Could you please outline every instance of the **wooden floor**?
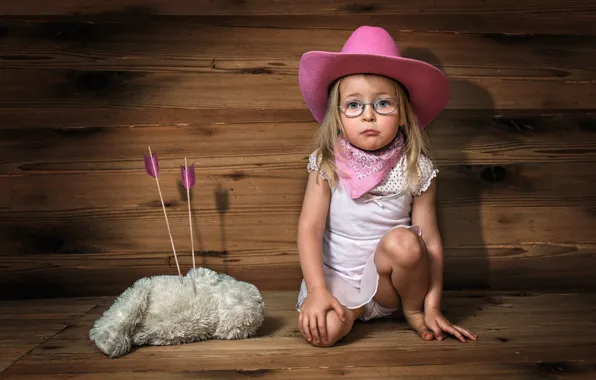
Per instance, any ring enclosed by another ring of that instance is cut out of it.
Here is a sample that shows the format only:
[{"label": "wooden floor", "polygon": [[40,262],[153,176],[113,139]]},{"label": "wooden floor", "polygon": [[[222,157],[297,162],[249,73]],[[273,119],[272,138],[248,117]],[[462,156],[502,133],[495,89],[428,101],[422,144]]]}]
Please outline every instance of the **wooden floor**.
[{"label": "wooden floor", "polygon": [[367,379],[395,378],[418,379],[596,379],[596,294],[483,293],[479,292],[447,292],[444,301],[444,311],[453,322],[461,323],[479,335],[479,341],[464,344],[454,340],[423,342],[408,328],[403,320],[382,320],[366,323],[357,323],[351,335],[333,348],[314,348],[303,340],[296,328],[295,292],[264,292],[266,303],[266,321],[257,337],[239,341],[207,341],[169,347],[141,347],[118,359],[109,359],[100,352],[86,336],[92,324],[113,301],[115,297],[8,301],[0,301],[0,375],[0,379],[24,380],[35,379],[117,380],[124,379],[309,379],[328,378]]}]

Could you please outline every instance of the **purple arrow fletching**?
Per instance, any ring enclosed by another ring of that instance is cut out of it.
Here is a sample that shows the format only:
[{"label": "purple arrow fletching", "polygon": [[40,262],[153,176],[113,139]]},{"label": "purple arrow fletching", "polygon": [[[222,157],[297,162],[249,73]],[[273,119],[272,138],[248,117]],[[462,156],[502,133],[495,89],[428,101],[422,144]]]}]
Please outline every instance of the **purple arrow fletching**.
[{"label": "purple arrow fletching", "polygon": [[146,171],[149,175],[155,178],[157,178],[157,177],[159,173],[159,167],[158,160],[156,154],[157,153],[152,153],[151,158],[151,160],[148,155],[144,155],[144,159]]},{"label": "purple arrow fletching", "polygon": [[181,166],[182,182],[185,188],[188,189],[192,188],[195,184],[196,181],[194,168],[194,164],[193,164],[188,167],[188,171],[184,166]]}]

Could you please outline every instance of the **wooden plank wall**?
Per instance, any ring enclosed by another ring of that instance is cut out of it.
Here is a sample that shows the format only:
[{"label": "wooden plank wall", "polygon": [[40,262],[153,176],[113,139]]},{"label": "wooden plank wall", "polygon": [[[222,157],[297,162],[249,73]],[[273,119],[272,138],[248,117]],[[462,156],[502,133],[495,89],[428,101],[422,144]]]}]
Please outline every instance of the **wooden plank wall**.
[{"label": "wooden plank wall", "polygon": [[0,298],[11,298],[117,295],[142,276],[177,273],[155,182],[145,174],[142,158],[149,144],[160,158],[160,182],[183,271],[191,267],[187,204],[178,179],[184,157],[196,165],[197,182],[192,195],[193,223],[198,253],[197,263],[257,284],[262,290],[295,290],[301,278],[296,247],[296,227],[307,175],[305,168],[316,124],[302,101],[297,82],[297,64],[306,50],[337,50],[358,25],[377,25],[389,29],[405,56],[426,60],[449,74],[453,96],[444,113],[427,129],[440,172],[438,200],[439,221],[445,243],[446,289],[555,289],[596,290],[593,278],[596,261],[596,85],[596,5],[591,1],[533,0],[528,1],[492,0],[472,4],[468,1],[288,1],[76,0],[25,0],[0,4]]}]

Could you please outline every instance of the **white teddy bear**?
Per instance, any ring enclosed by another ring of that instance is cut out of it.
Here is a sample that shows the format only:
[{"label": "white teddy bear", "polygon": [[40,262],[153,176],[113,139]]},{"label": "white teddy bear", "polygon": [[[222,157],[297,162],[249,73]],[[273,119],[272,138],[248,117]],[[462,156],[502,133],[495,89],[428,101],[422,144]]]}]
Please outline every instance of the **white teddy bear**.
[{"label": "white teddy bear", "polygon": [[133,345],[173,345],[211,339],[243,339],[253,336],[262,325],[264,318],[264,300],[257,287],[250,283],[239,281],[228,275],[218,273],[205,268],[196,268],[196,294],[193,285],[193,268],[184,277],[165,275],[139,279],[114,302],[95,323],[88,336],[102,352],[112,358],[122,356],[128,353]]}]

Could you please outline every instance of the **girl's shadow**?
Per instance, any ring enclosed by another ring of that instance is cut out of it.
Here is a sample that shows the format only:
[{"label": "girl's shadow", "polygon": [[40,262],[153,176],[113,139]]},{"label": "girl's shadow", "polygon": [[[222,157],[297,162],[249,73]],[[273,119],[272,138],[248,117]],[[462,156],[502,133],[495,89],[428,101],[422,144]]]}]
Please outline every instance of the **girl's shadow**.
[{"label": "girl's shadow", "polygon": [[[442,310],[451,323],[467,326],[464,320],[472,320],[475,313],[482,309],[490,297],[485,292],[490,286],[489,258],[483,235],[481,205],[483,192],[498,179],[491,177],[492,171],[487,174],[487,166],[470,162],[468,154],[476,144],[494,123],[494,102],[488,91],[472,82],[450,74],[442,65],[437,56],[428,49],[418,48],[408,48],[401,51],[404,57],[421,60],[437,67],[448,76],[450,83],[450,101],[446,108],[435,121],[425,128],[429,138],[434,160],[440,170],[437,179],[437,216],[444,247],[444,288],[447,292],[442,300]],[[474,109],[456,109],[457,105],[465,104],[466,100],[457,98],[463,93],[467,99],[474,99]],[[471,290],[459,295],[449,294],[448,290]]]}]

